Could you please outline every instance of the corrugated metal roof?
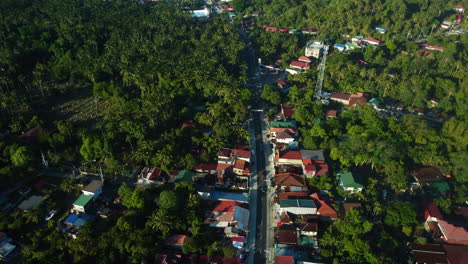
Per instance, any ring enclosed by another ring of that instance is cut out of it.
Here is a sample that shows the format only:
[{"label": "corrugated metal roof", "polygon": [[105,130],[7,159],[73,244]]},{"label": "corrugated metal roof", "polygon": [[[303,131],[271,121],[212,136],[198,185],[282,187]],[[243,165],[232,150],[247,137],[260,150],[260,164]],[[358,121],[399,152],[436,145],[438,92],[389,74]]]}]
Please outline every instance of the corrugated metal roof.
[{"label": "corrugated metal roof", "polygon": [[83,194],[72,204],[74,205],[81,206],[85,206],[93,197],[93,196]]},{"label": "corrugated metal roof", "polygon": [[280,207],[284,208],[285,207],[299,207],[316,208],[316,206],[313,200],[297,199],[283,199],[285,200],[280,200]]}]

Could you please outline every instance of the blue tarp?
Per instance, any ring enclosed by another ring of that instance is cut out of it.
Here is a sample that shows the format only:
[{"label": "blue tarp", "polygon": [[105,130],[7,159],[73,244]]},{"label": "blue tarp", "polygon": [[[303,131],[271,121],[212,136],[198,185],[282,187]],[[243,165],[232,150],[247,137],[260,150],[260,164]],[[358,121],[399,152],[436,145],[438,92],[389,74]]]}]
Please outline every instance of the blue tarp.
[{"label": "blue tarp", "polygon": [[64,222],[66,223],[73,224],[76,220],[77,218],[78,220],[78,216],[76,214],[72,214],[70,215],[66,218]]},{"label": "blue tarp", "polygon": [[87,221],[83,219],[79,218],[73,223],[74,226],[79,227],[86,223]]}]

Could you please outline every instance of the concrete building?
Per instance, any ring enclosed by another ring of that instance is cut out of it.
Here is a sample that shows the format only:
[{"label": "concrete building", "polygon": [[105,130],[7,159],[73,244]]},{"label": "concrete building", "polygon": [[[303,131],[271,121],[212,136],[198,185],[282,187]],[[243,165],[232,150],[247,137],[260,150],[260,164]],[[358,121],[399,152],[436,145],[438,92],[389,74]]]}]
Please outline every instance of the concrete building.
[{"label": "concrete building", "polygon": [[306,45],[305,54],[306,57],[313,57],[318,59],[323,51],[324,45],[322,41],[314,41],[310,42]]}]

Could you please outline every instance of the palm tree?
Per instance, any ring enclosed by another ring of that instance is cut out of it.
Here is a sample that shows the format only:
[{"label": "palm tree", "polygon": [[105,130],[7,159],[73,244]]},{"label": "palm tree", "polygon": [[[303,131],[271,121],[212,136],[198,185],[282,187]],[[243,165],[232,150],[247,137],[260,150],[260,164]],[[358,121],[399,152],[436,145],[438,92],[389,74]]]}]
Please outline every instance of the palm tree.
[{"label": "palm tree", "polygon": [[148,226],[154,230],[161,231],[165,237],[171,231],[175,220],[167,211],[168,210],[160,209],[157,212],[152,214],[146,223],[147,227]]}]

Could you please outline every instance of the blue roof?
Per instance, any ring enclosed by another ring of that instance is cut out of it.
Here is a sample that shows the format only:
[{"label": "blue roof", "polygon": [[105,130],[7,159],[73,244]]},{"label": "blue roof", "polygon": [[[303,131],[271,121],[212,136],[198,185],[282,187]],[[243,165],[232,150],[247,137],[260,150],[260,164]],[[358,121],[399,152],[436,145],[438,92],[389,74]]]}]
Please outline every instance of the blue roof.
[{"label": "blue roof", "polygon": [[78,218],[73,224],[74,226],[79,227],[80,227],[87,222],[87,220],[80,218]]},{"label": "blue roof", "polygon": [[211,199],[218,200],[226,200],[242,202],[247,203],[248,201],[248,195],[246,192],[242,193],[227,192],[217,191],[211,191],[209,196]]},{"label": "blue roof", "polygon": [[70,215],[66,218],[64,222],[67,223],[73,224],[78,217],[76,214],[72,214]]},{"label": "blue roof", "polygon": [[343,44],[334,44],[334,47],[339,48],[345,48],[345,45]]}]

